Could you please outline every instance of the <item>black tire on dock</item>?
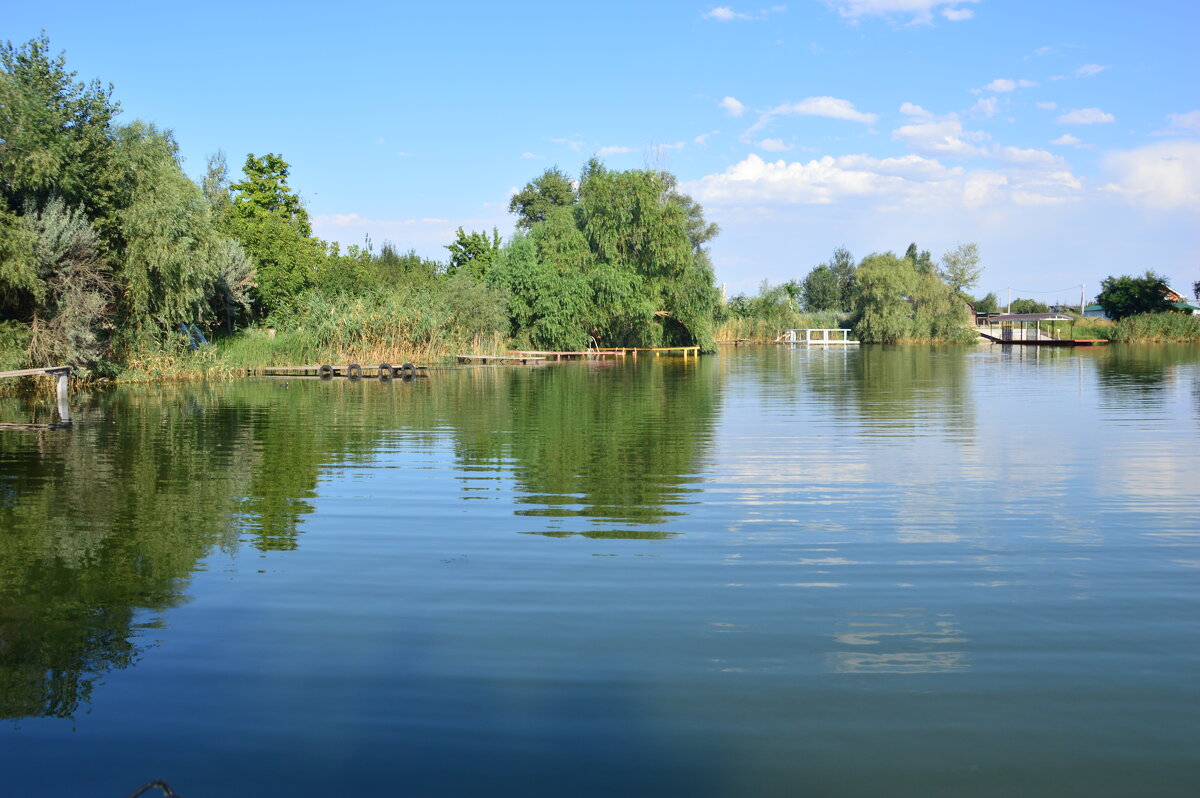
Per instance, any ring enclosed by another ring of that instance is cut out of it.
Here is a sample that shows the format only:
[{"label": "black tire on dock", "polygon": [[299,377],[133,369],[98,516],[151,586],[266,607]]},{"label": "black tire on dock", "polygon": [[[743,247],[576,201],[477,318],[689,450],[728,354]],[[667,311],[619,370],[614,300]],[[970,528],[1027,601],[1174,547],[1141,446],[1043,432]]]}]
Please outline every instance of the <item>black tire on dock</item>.
[{"label": "black tire on dock", "polygon": [[389,363],[383,362],[378,367],[378,379],[383,380],[391,379],[395,374],[393,367]]},{"label": "black tire on dock", "polygon": [[326,364],[318,367],[318,377],[324,380],[332,379],[334,372],[332,366]]},{"label": "black tire on dock", "polygon": [[353,381],[356,381],[362,378],[362,369],[360,365],[356,363],[351,363],[346,368],[346,374],[347,378]]},{"label": "black tire on dock", "polygon": [[410,362],[406,362],[399,367],[400,376],[407,381],[416,377],[416,367]]}]

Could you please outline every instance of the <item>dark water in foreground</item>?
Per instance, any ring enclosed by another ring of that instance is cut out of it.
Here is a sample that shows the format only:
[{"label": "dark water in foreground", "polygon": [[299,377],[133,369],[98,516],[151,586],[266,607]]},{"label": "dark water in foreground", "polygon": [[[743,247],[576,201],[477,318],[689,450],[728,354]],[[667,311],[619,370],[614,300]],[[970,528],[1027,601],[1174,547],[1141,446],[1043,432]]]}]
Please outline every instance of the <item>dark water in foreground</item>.
[{"label": "dark water in foreground", "polygon": [[[0,433],[0,796],[123,796],[155,776],[187,796],[467,795],[924,796],[1195,796],[1200,779],[1200,348],[1148,347],[1069,352],[864,347],[863,351],[744,349],[704,359],[438,372],[412,383],[269,381],[125,389],[78,399],[72,431]],[[0,421],[29,421],[46,407],[0,399]]]}]

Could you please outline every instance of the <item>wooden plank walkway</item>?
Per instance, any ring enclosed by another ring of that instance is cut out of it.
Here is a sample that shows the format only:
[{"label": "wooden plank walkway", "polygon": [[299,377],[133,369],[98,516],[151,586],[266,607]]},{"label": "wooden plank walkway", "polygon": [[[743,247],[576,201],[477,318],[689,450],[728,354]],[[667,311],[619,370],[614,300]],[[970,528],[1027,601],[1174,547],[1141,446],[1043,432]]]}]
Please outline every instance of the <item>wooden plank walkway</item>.
[{"label": "wooden plank walkway", "polygon": [[545,362],[547,358],[543,356],[531,356],[519,353],[511,353],[498,355],[468,354],[460,354],[456,356],[459,363],[479,363],[485,365],[496,363],[519,363],[523,365],[537,364]]},{"label": "wooden plank walkway", "polygon": [[[352,379],[365,378],[381,378],[381,371],[388,369],[382,378],[403,378],[406,367],[411,368],[411,376],[428,376],[424,373],[428,367],[409,363],[395,365],[383,363],[374,365],[362,365],[353,363],[344,365],[320,364],[253,367],[246,369],[247,376],[310,378],[324,378],[322,371],[327,369],[328,377],[347,377]],[[352,376],[349,371],[356,368],[357,374]]]},{"label": "wooden plank walkway", "polygon": [[531,357],[539,357],[556,360],[575,358],[592,358],[625,357],[625,350],[611,349],[606,350],[562,351],[534,350],[515,350],[507,354],[512,356]]}]

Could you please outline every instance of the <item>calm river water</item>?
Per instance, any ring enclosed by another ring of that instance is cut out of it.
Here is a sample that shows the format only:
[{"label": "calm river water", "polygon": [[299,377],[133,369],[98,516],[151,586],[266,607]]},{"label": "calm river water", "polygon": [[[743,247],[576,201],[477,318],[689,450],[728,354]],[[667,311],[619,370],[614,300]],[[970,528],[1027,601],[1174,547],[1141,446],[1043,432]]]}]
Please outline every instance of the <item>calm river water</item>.
[{"label": "calm river water", "polygon": [[[709,358],[436,371],[411,383],[251,379],[223,384],[128,388],[76,398],[71,431],[0,431],[0,796],[124,796],[151,778],[164,778],[184,796],[486,795],[889,796],[1195,796],[1200,785],[1200,347],[1113,348],[1071,351],[982,348],[731,349]],[[0,399],[0,422],[50,420],[48,403]]]}]

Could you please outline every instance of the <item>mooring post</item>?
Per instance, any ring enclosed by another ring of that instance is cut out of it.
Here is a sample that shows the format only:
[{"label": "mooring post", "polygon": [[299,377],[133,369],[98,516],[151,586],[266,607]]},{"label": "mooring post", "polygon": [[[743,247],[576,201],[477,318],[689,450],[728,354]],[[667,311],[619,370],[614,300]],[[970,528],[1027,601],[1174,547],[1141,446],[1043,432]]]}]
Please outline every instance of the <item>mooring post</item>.
[{"label": "mooring post", "polygon": [[68,402],[68,393],[69,369],[57,373],[57,407],[61,423],[66,424],[71,424]]}]

